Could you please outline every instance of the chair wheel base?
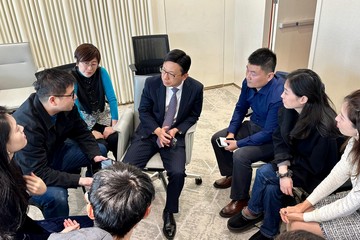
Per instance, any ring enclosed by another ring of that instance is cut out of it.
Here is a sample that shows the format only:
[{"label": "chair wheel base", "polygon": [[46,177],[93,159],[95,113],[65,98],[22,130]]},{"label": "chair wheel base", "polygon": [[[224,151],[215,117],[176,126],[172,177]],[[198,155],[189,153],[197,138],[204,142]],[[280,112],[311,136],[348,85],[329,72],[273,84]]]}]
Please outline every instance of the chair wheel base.
[{"label": "chair wheel base", "polygon": [[195,184],[197,185],[201,185],[202,183],[202,178],[195,178]]}]

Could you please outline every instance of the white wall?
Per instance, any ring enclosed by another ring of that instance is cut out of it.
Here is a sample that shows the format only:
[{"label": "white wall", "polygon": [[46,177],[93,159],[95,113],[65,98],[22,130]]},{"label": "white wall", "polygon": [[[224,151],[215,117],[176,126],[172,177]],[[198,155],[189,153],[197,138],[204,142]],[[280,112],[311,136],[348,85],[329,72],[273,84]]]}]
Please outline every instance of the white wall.
[{"label": "white wall", "polygon": [[319,74],[326,86],[326,90],[338,110],[345,95],[356,89],[360,89],[360,73],[359,69],[360,45],[360,30],[359,32],[360,20],[359,14],[360,6],[360,0],[347,0],[346,2],[335,0],[318,0],[316,15],[315,29],[314,33],[309,65],[309,67]]},{"label": "white wall", "polygon": [[246,65],[248,61],[246,60],[252,52],[259,48],[263,46],[263,37],[264,23],[265,9],[266,1],[255,1],[236,1],[235,8],[235,26],[234,30],[235,34],[235,46],[234,50],[235,54],[235,64],[234,62],[235,78],[234,83],[240,86],[245,76]]},{"label": "white wall", "polygon": [[245,75],[245,68],[248,56],[255,50],[263,46],[263,38],[265,7],[266,2],[262,1],[209,0],[184,0],[180,1],[174,0],[151,1],[153,12],[152,16],[154,23],[153,33],[167,33],[169,36],[171,48],[179,48],[184,50],[192,57],[193,63],[190,71],[190,75],[203,82],[205,86],[213,86],[230,83],[235,83],[240,85]]}]

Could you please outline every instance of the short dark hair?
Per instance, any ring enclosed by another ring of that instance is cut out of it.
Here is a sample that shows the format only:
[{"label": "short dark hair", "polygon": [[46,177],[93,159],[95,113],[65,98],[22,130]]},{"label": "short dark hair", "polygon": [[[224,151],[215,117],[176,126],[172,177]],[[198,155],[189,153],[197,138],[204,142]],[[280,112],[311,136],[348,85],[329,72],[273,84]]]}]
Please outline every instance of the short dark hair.
[{"label": "short dark hair", "polygon": [[76,59],[76,63],[83,62],[87,62],[92,60],[95,58],[97,59],[98,63],[100,63],[101,57],[100,51],[99,51],[97,47],[96,47],[92,44],[88,43],[84,43],[84,44],[79,45],[76,49],[74,53],[74,58]]},{"label": "short dark hair", "polygon": [[267,48],[260,48],[255,51],[249,56],[248,61],[250,64],[260,66],[262,70],[266,72],[267,73],[274,72],[277,62],[277,58],[275,53],[269,49]]},{"label": "short dark hair", "polygon": [[182,69],[181,68],[182,75],[186,73],[187,73],[190,68],[191,64],[191,59],[189,55],[188,55],[183,51],[179,49],[173,49],[175,50],[171,50],[164,58],[164,62],[166,61],[170,61],[179,64]]},{"label": "short dark hair", "polygon": [[41,100],[42,100],[46,97],[53,95],[58,95],[65,94],[68,87],[74,85],[76,81],[76,80],[73,75],[64,71],[52,68],[48,69],[46,69],[41,72],[37,73],[36,76],[37,80],[33,84],[37,94],[40,99]]},{"label": "short dark hair", "polygon": [[136,167],[128,164],[118,162],[111,166],[101,170],[94,175],[93,182],[89,192],[89,201],[91,204],[94,211],[95,223],[96,226],[108,232],[114,236],[123,237],[143,218],[155,195],[155,191],[151,180],[148,175]]},{"label": "short dark hair", "polygon": [[315,234],[314,233],[303,230],[291,230],[293,231],[289,231],[282,233],[275,238],[277,240],[323,240],[324,238]]}]

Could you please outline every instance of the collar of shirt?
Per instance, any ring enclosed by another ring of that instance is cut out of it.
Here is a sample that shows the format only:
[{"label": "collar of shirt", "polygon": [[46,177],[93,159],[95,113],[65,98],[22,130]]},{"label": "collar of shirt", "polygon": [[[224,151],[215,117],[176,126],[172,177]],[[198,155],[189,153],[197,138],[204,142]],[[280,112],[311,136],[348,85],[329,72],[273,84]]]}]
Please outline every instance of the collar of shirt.
[{"label": "collar of shirt", "polygon": [[268,93],[273,82],[273,79],[275,78],[272,79],[264,86],[258,91],[254,88],[253,89],[256,93],[265,95],[268,94]]}]

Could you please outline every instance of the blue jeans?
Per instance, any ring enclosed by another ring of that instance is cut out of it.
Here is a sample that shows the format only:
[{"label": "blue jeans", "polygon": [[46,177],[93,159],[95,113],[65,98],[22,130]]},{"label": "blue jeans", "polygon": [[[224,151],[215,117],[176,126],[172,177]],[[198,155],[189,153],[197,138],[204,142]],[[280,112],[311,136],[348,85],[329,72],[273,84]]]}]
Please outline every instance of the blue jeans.
[{"label": "blue jeans", "polygon": [[262,234],[268,237],[274,237],[279,231],[279,224],[281,219],[279,213],[282,206],[282,200],[283,194],[280,189],[280,184],[279,179],[276,174],[271,164],[267,164],[257,169],[256,176],[252,190],[252,195],[250,200],[248,203],[248,208],[252,213],[257,214],[264,213],[264,218],[262,226],[259,228]]},{"label": "blue jeans", "polygon": [[[45,219],[60,217],[69,215],[68,196],[68,192],[67,188],[54,186],[47,186],[47,191],[43,195],[39,196],[32,196],[30,199],[30,204],[37,206],[41,210],[43,214]],[[82,151],[79,146],[75,141],[70,140],[66,140],[63,145],[58,148],[54,154],[50,167],[55,170],[72,173],[80,172],[81,167],[85,167],[91,165],[92,160],[88,159],[86,155]],[[102,144],[98,144],[102,155],[106,157],[107,151],[106,147]]]}]

